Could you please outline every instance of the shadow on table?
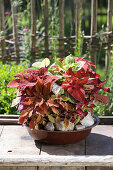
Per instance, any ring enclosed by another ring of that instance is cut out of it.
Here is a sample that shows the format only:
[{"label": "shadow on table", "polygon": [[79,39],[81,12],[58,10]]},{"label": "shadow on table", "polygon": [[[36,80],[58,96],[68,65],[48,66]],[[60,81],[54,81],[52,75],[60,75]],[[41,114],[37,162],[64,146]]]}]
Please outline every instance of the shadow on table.
[{"label": "shadow on table", "polygon": [[[41,151],[41,155],[49,154],[50,155],[66,155],[64,156],[73,155],[113,155],[113,138],[99,134],[93,133],[91,133],[86,139],[74,144],[64,145],[52,145],[42,144]],[[39,148],[41,144],[37,141],[35,141],[35,144],[37,148]]]},{"label": "shadow on table", "polygon": [[[64,156],[69,155],[84,155],[85,153],[85,140],[83,140],[79,142],[74,144],[62,145],[54,145],[42,144],[41,151],[41,155],[49,154],[50,155],[66,155]],[[39,142],[37,141],[35,141],[35,145],[38,147],[39,146]]]},{"label": "shadow on table", "polygon": [[86,155],[113,155],[113,138],[108,136],[103,135],[94,133],[91,133],[86,139]]}]

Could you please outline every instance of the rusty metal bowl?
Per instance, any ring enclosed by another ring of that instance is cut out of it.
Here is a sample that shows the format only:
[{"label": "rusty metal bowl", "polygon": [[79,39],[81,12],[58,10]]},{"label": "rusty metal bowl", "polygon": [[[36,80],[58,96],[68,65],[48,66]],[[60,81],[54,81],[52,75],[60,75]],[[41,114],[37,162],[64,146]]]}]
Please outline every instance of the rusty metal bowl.
[{"label": "rusty metal bowl", "polygon": [[99,118],[95,115],[93,115],[93,117],[95,121],[94,125],[91,126],[81,130],[67,131],[54,131],[42,130],[38,130],[30,129],[27,125],[27,129],[29,133],[33,138],[39,142],[49,144],[70,144],[78,142],[84,139],[88,136],[91,131],[92,128],[98,124],[99,124]]}]

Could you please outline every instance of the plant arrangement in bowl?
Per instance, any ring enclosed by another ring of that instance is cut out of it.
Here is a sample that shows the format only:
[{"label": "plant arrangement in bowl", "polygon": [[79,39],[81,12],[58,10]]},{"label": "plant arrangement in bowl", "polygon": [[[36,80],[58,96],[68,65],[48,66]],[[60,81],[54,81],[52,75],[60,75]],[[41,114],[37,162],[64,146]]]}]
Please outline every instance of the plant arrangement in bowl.
[{"label": "plant arrangement in bowl", "polygon": [[17,91],[16,89],[17,98],[12,101],[12,106],[18,105],[18,110],[21,114],[19,118],[19,124],[26,124],[27,128],[29,132],[35,139],[45,143],[58,144],[62,144],[73,143],[81,140],[87,136],[91,130],[92,127],[98,123],[98,118],[95,116],[93,116],[93,110],[96,105],[100,102],[104,104],[108,103],[108,97],[100,94],[97,92],[101,89],[109,93],[111,89],[102,87],[105,82],[100,80],[98,74],[93,71],[90,66],[96,67],[89,61],[84,59],[83,57],[79,58],[69,55],[68,57],[56,59],[55,62],[51,66],[49,59],[45,59],[41,62],[37,62],[32,65],[35,68],[29,68],[15,75],[13,80],[7,85],[10,87],[18,87]]}]

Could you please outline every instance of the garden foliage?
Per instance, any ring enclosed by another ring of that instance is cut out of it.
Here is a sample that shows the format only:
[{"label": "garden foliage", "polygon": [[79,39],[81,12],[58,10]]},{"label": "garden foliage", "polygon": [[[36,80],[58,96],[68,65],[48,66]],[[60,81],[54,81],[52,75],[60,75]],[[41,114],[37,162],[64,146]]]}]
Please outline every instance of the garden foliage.
[{"label": "garden foliage", "polygon": [[25,65],[15,65],[14,63],[8,64],[3,65],[1,61],[0,63],[0,114],[17,114],[16,107],[13,107],[12,109],[11,105],[12,101],[15,97],[15,92],[14,94],[15,89],[10,89],[12,88],[7,87],[7,85],[13,78],[13,76],[14,74],[19,72],[23,70],[28,67],[26,63],[23,64]]}]

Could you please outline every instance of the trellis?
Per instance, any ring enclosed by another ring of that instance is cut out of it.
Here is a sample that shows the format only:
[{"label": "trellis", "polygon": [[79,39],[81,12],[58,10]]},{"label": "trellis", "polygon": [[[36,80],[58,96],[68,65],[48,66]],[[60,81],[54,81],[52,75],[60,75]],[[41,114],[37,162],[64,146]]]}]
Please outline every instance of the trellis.
[{"label": "trellis", "polygon": [[[103,48],[106,46],[109,48],[107,48],[106,57],[106,70],[108,70],[110,55],[111,46],[113,38],[112,27],[112,16],[113,0],[108,0],[107,3],[108,3],[107,10],[107,32],[103,32],[102,34],[106,37],[104,41],[100,44],[100,38],[97,33],[97,18],[98,0],[91,0],[91,18],[90,35],[88,36],[84,36],[83,49],[83,53],[86,53],[87,49],[87,48],[90,44],[91,50],[91,61],[95,64],[96,64],[96,60],[97,52],[100,46]],[[9,41],[5,39],[4,15],[4,0],[0,0],[0,22],[1,42],[1,51],[0,49],[1,54],[0,58],[3,62],[4,63],[7,61],[16,61],[17,65],[23,58],[24,61],[24,56],[21,56],[20,53],[21,51],[19,45],[18,31],[17,24],[17,7],[13,4],[14,0],[11,0],[12,19],[13,29],[13,36],[14,42],[10,42],[13,44],[13,52],[7,55],[6,53],[6,49],[7,47],[6,43],[9,43]],[[59,37],[55,38],[59,40],[59,48],[58,52],[60,57],[63,57],[71,53],[73,53],[75,46],[75,39],[77,40],[79,32],[79,28],[81,15],[82,7],[82,0],[76,0],[76,16],[75,20],[76,30],[76,36],[66,37],[64,35],[64,8],[65,0],[59,0]],[[36,13],[37,11],[36,6],[36,2],[35,0],[31,0],[31,51],[32,61],[30,62],[34,62],[37,58],[35,54],[36,46],[36,34],[37,36],[36,23],[37,17]],[[44,48],[45,50],[43,52],[42,57],[47,57],[51,54],[51,50],[49,48],[49,40],[53,38],[48,36],[48,32],[49,26],[48,28],[49,21],[48,23],[49,17],[48,4],[48,0],[44,0],[44,22],[45,32],[44,39],[45,43],[44,44]],[[65,46],[68,44],[68,47]]]}]

